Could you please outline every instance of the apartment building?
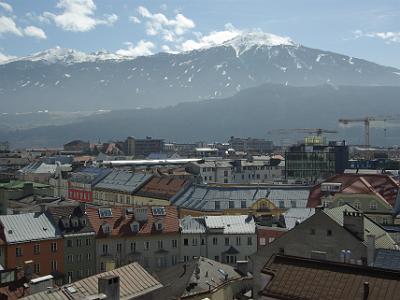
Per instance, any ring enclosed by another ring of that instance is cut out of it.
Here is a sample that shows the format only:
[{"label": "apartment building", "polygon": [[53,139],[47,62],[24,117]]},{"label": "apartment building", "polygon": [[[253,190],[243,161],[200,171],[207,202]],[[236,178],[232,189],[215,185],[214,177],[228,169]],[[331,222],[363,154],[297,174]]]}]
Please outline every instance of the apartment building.
[{"label": "apartment building", "polygon": [[86,211],[89,219],[96,233],[96,251],[97,255],[96,266],[97,272],[111,270],[117,267],[133,262],[138,262],[147,269],[154,270],[174,265],[178,262],[179,256],[179,241],[180,237],[177,207],[145,206],[143,207],[103,207],[99,208],[95,207],[87,207]]},{"label": "apartment building", "polygon": [[64,283],[71,282],[90,276],[96,273],[96,251],[95,232],[90,223],[87,217],[84,204],[79,205],[51,207],[48,208],[48,214],[52,221],[58,229],[63,238],[63,246],[64,252],[63,256],[64,260]]},{"label": "apartment building", "polygon": [[159,153],[163,151],[164,147],[164,140],[160,139],[154,139],[150,137],[146,137],[145,139],[137,139],[133,137],[128,137],[125,142],[125,154],[128,155],[132,155],[136,157],[142,157],[142,158],[146,157],[152,153]]},{"label": "apartment building", "polygon": [[44,210],[40,212],[0,216],[0,228],[2,240],[1,242],[5,244],[4,251],[4,263],[3,268],[8,269],[15,268],[24,266],[27,261],[33,263],[33,272],[39,275],[47,275],[52,274],[55,279],[62,279],[64,268],[64,247],[62,237],[57,227],[53,225],[48,215]]},{"label": "apartment building", "polygon": [[194,218],[190,216],[186,216],[180,221],[181,231],[181,260],[188,261],[200,256],[204,256],[217,261],[233,265],[238,261],[247,260],[250,255],[254,254],[257,250],[257,243],[256,226],[252,216],[244,215],[225,215],[221,216],[207,216]]},{"label": "apartment building", "polygon": [[261,154],[270,153],[274,150],[273,149],[274,146],[272,141],[264,140],[265,139],[249,138],[251,137],[245,138],[240,138],[234,137],[232,136],[229,141],[229,143],[230,147],[234,149],[236,151],[241,151],[249,153],[254,153]]}]

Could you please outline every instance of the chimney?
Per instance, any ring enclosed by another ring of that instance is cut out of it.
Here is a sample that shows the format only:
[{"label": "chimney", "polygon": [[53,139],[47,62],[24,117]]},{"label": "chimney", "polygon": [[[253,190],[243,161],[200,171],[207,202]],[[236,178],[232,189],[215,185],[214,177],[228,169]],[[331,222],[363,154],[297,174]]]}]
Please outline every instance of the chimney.
[{"label": "chimney", "polygon": [[364,217],[363,213],[356,211],[352,212],[344,211],[343,214],[343,227],[348,230],[355,235],[361,240],[364,241]]},{"label": "chimney", "polygon": [[120,280],[119,276],[118,276],[108,275],[110,276],[99,277],[98,280],[98,293],[101,294],[105,294],[108,300],[119,300],[120,298]]},{"label": "chimney", "polygon": [[374,261],[375,255],[375,235],[370,234],[368,235],[367,236],[366,244],[367,248],[367,262],[368,266],[372,266]]},{"label": "chimney", "polygon": [[23,265],[24,275],[28,280],[29,282],[32,278],[33,270],[33,260],[28,260],[30,261],[24,261],[24,267]]},{"label": "chimney", "polygon": [[243,276],[247,276],[249,269],[248,264],[249,266],[248,261],[237,261],[236,264],[237,264],[236,268],[239,273]]},{"label": "chimney", "polygon": [[369,282],[364,282],[363,285],[363,300],[367,300],[369,296]]},{"label": "chimney", "polygon": [[315,212],[318,213],[316,212],[320,212],[324,211],[324,206],[323,205],[319,205],[315,207]]}]

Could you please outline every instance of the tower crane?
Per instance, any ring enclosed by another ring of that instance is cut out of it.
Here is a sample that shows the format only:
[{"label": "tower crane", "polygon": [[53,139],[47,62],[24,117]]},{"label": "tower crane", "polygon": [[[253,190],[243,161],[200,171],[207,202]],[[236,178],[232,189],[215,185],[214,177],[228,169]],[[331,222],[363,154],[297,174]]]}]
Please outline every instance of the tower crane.
[{"label": "tower crane", "polygon": [[319,136],[326,133],[328,134],[332,133],[333,134],[338,132],[334,130],[323,129],[321,128],[293,128],[291,129],[277,129],[269,130],[268,133],[271,134],[283,134],[296,133],[300,133],[315,134],[318,136]]},{"label": "tower crane", "polygon": [[368,116],[361,118],[345,118],[339,119],[339,123],[344,125],[348,125],[350,123],[363,123],[364,125],[364,133],[365,147],[368,148],[370,147],[370,130],[371,122],[381,121],[385,122],[391,120],[400,120],[400,115],[389,115],[385,116]]}]

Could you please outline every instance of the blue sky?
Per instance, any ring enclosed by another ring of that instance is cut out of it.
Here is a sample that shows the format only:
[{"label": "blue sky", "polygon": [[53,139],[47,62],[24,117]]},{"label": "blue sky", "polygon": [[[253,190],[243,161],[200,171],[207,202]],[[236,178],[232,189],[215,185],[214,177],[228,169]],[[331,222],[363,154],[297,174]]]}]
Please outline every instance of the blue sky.
[{"label": "blue sky", "polygon": [[181,51],[219,42],[243,31],[258,30],[289,37],[296,42],[306,46],[345,54],[400,68],[400,0],[290,0],[203,0],[169,1],[101,0],[97,1],[87,0],[34,0],[0,0],[0,61],[12,56],[22,56],[57,46],[91,52],[102,49],[124,55],[143,55],[164,51]]}]

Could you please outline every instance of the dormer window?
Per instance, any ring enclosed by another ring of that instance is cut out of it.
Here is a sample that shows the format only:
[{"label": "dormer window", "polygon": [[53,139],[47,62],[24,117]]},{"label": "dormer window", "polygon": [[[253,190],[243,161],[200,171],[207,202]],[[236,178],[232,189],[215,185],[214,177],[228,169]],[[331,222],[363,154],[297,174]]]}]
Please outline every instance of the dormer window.
[{"label": "dormer window", "polygon": [[67,218],[63,218],[62,220],[62,224],[64,228],[69,228],[70,226],[70,220]]},{"label": "dormer window", "polygon": [[137,233],[139,231],[140,227],[138,222],[135,222],[131,223],[131,231],[135,233]]},{"label": "dormer window", "polygon": [[155,222],[155,229],[158,231],[162,231],[163,230],[163,226],[162,222],[158,221],[159,222]]},{"label": "dormer window", "polygon": [[107,234],[111,233],[111,226],[107,223],[103,223],[102,225],[102,229],[105,234]]},{"label": "dormer window", "polygon": [[79,222],[78,218],[75,217],[71,219],[72,227],[77,228],[75,227],[79,227]]},{"label": "dormer window", "polygon": [[85,217],[81,217],[80,220],[81,226],[86,226],[87,225],[87,221]]}]

